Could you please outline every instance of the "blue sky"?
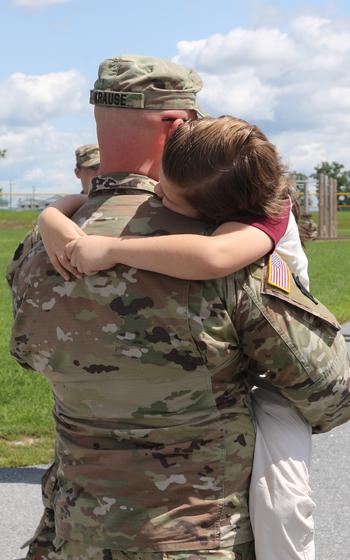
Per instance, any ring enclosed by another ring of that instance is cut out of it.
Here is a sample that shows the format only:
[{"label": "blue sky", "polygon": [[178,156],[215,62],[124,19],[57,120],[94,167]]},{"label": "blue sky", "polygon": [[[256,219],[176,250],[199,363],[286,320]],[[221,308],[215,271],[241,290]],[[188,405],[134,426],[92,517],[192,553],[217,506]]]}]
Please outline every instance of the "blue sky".
[{"label": "blue sky", "polygon": [[0,129],[0,147],[8,149],[8,157],[0,163],[0,185],[5,189],[10,179],[18,190],[30,190],[34,185],[38,190],[70,192],[80,187],[72,173],[74,149],[79,145],[96,141],[92,111],[88,103],[89,90],[96,77],[98,65],[104,58],[124,53],[150,54],[172,59],[195,68],[202,76],[205,83],[200,104],[212,114],[231,113],[257,123],[273,139],[287,164],[303,172],[311,172],[314,166],[324,159],[336,159],[350,167],[350,33],[350,5],[345,0],[300,2],[296,0],[273,1],[179,0],[168,5],[164,1],[74,0],[0,0],[1,6]]}]

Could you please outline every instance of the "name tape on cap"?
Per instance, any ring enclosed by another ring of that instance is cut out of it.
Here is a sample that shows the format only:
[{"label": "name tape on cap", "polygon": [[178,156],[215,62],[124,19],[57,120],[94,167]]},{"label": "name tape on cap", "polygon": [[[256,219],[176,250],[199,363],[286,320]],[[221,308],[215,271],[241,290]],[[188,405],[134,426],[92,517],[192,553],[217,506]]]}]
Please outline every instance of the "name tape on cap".
[{"label": "name tape on cap", "polygon": [[125,108],[135,108],[144,109],[144,94],[136,92],[120,92],[100,90],[90,90],[90,103],[95,105],[112,107]]}]

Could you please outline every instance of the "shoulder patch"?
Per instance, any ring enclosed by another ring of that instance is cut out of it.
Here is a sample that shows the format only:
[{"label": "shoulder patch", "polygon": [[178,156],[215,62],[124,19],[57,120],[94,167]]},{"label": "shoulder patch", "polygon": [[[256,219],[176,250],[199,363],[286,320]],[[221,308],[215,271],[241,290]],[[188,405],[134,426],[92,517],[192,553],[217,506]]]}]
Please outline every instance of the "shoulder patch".
[{"label": "shoulder patch", "polygon": [[276,252],[274,252],[269,256],[268,267],[268,271],[267,284],[271,286],[275,287],[289,294],[291,290],[291,274],[287,264],[280,258]]},{"label": "shoulder patch", "polygon": [[[274,253],[266,259],[261,288],[261,295],[276,298],[283,301],[292,306],[295,306],[316,317],[327,323],[337,330],[340,330],[340,326],[337,320],[331,312],[318,300],[302,287],[300,281],[296,282],[296,278],[294,274],[292,275],[288,267],[280,257]],[[289,290],[284,289],[285,281],[275,283],[271,276],[273,269],[273,262],[276,267],[277,258],[271,259],[276,255],[279,259],[285,265],[288,272]],[[270,305],[265,302],[265,304],[263,299],[263,304]],[[251,275],[257,278],[256,274]]]}]

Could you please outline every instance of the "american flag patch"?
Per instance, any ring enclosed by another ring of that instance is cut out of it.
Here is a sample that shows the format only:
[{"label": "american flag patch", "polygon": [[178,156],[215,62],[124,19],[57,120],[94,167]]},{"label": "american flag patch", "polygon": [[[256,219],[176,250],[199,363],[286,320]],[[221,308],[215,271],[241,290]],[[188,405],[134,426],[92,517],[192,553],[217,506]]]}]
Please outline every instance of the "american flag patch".
[{"label": "american flag patch", "polygon": [[290,271],[286,263],[279,257],[277,253],[273,253],[269,258],[268,269],[268,278],[267,283],[272,286],[276,287],[288,293],[290,292],[291,288],[291,276]]}]

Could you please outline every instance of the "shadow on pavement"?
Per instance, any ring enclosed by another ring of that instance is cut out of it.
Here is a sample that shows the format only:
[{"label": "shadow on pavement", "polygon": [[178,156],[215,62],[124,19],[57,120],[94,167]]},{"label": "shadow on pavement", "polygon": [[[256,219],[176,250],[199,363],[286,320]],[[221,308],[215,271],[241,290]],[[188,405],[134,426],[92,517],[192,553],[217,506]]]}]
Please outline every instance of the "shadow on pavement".
[{"label": "shadow on pavement", "polygon": [[47,469],[43,467],[22,467],[20,468],[0,468],[0,483],[15,483],[36,484],[41,484],[41,479]]}]

